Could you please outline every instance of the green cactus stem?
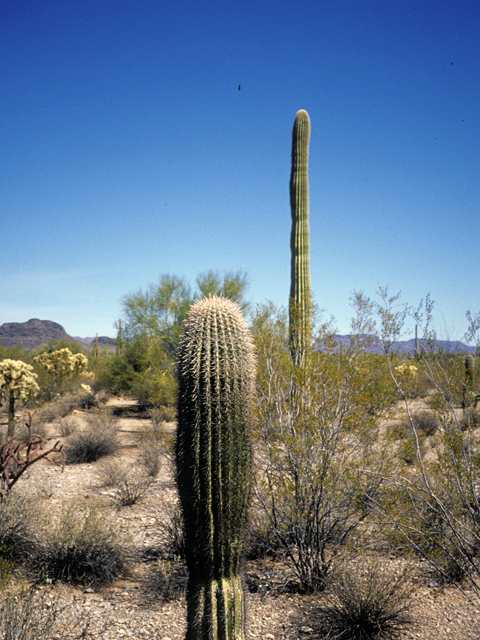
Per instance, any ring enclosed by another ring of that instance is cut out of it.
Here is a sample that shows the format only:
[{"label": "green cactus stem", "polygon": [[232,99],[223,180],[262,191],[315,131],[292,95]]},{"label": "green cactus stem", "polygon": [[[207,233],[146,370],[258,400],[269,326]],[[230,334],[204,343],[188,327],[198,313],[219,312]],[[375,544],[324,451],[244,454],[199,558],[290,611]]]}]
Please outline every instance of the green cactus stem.
[{"label": "green cactus stem", "polygon": [[312,306],[310,264],[309,205],[308,163],[309,145],[311,127],[308,113],[304,110],[299,110],[296,115],[292,137],[292,161],[290,183],[290,200],[292,220],[291,241],[291,282],[289,308],[290,346],[293,360],[298,364],[302,362],[311,345],[312,321]]},{"label": "green cactus stem", "polygon": [[252,340],[239,306],[235,302],[216,296],[199,300],[191,307],[179,345],[177,363],[179,381],[178,402],[178,424],[176,440],[176,478],[182,509],[189,577],[187,592],[187,640],[245,640],[245,597],[241,571],[243,536],[249,496],[251,460],[249,433],[252,422],[252,404],[255,370]]},{"label": "green cactus stem", "polygon": [[471,398],[470,396],[474,380],[475,364],[474,358],[471,354],[467,354],[464,360],[465,374],[465,378],[463,386],[463,399],[462,403],[463,409],[465,409],[471,406]]},{"label": "green cactus stem", "polygon": [[474,377],[475,363],[473,355],[467,354],[464,361],[465,369],[465,381],[467,385],[472,385],[474,381]]}]

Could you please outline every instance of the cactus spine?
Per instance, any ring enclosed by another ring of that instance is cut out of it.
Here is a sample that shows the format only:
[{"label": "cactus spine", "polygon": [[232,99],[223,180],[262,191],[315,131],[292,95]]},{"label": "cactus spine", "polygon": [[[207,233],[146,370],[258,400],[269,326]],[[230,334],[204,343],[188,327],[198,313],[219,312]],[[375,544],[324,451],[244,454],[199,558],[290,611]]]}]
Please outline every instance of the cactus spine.
[{"label": "cactus spine", "polygon": [[312,328],[312,306],[310,264],[309,204],[308,164],[309,144],[311,127],[308,113],[304,110],[299,110],[296,115],[292,137],[292,161],[290,183],[290,200],[292,220],[291,241],[291,282],[289,308],[290,346],[293,360],[297,364],[301,364],[310,347]]},{"label": "cactus spine", "polygon": [[243,536],[249,494],[251,458],[249,435],[252,417],[252,403],[255,366],[252,341],[245,321],[238,305],[230,300],[213,296],[199,301],[192,306],[185,322],[177,357],[179,383],[178,402],[178,424],[176,440],[176,477],[182,509],[186,546],[186,558],[189,574],[187,597],[187,640],[245,640],[245,599],[241,571]]}]

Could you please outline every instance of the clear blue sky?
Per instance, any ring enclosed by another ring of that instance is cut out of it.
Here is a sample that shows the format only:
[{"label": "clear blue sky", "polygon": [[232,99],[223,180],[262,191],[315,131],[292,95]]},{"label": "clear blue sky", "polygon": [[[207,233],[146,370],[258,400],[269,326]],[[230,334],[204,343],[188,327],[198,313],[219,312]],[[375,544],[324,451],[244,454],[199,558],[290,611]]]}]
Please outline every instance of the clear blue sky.
[{"label": "clear blue sky", "polygon": [[286,306],[289,292],[291,219],[288,193],[292,128],[297,109],[307,109],[313,122],[310,150],[310,216],[312,285],[317,303],[337,319],[339,332],[348,332],[351,291],[362,290],[371,297],[380,283],[413,305],[429,292],[436,303],[436,328],[443,337],[461,338],[466,328],[465,310],[480,310],[480,2],[468,0],[208,0],[166,2],[158,0],[0,0],[0,202],[2,237],[0,256],[0,322],[22,322],[34,317],[60,322],[72,336],[116,335],[112,324],[121,314],[121,297],[157,281],[162,272],[184,276],[192,282],[204,270],[245,270],[250,279],[249,299],[254,303],[270,300]]}]

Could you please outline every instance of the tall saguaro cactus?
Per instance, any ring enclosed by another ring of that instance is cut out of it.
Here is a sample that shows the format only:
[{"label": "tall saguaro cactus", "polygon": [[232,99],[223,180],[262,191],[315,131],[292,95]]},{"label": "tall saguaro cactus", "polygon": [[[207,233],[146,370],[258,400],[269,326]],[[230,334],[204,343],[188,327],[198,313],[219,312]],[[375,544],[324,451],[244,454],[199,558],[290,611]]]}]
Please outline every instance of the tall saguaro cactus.
[{"label": "tall saguaro cactus", "polygon": [[309,145],[311,128],[309,114],[304,110],[299,110],[296,115],[293,129],[292,142],[292,161],[290,183],[290,200],[292,220],[291,241],[291,282],[289,306],[290,346],[293,360],[298,364],[302,362],[310,347],[312,328],[312,306],[310,264],[309,203],[308,164]]},{"label": "tall saguaro cactus", "polygon": [[199,301],[191,307],[179,345],[177,364],[179,379],[178,406],[178,424],[176,442],[176,478],[182,507],[189,578],[187,596],[187,640],[245,640],[245,599],[241,573],[243,535],[249,494],[251,458],[249,435],[252,417],[252,404],[255,364],[252,342],[247,325],[237,304],[224,298],[213,296]]},{"label": "tall saguaro cactus", "polygon": [[467,354],[464,360],[465,376],[465,380],[463,386],[463,408],[470,406],[470,394],[471,392],[475,374],[475,362],[474,358],[472,354]]}]

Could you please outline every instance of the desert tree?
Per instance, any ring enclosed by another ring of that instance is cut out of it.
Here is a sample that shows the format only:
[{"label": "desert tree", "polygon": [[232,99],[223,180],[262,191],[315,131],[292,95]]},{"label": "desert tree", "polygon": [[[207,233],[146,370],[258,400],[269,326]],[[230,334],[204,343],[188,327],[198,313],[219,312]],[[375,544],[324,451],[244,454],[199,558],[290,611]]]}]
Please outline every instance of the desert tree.
[{"label": "desert tree", "polygon": [[174,405],[177,382],[174,363],[183,323],[190,307],[198,299],[212,295],[219,295],[237,302],[244,312],[249,307],[245,298],[248,282],[247,276],[242,271],[222,273],[212,270],[201,273],[196,280],[196,288],[192,287],[185,278],[168,274],[161,275],[158,283],[149,285],[145,291],[141,289],[124,297],[122,302],[123,314],[121,325],[123,349],[121,354],[109,360],[102,381],[110,390],[131,393],[142,403],[158,405]]}]

